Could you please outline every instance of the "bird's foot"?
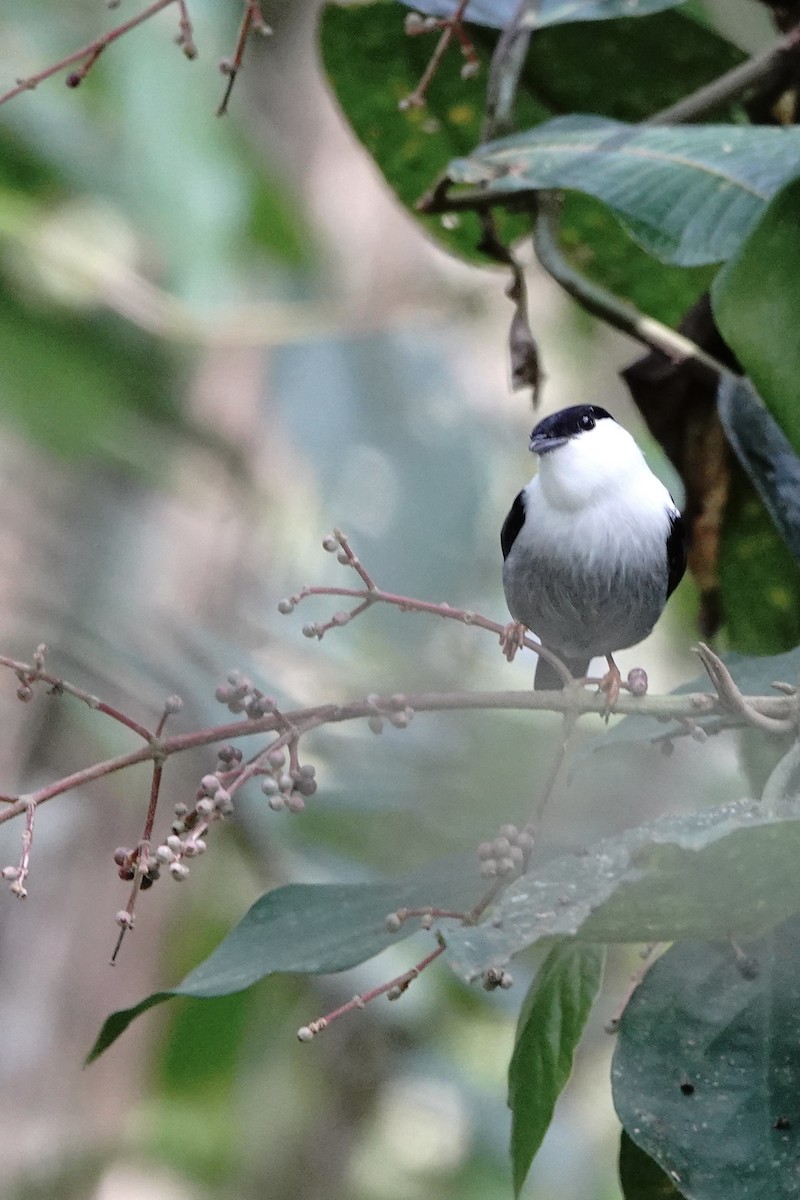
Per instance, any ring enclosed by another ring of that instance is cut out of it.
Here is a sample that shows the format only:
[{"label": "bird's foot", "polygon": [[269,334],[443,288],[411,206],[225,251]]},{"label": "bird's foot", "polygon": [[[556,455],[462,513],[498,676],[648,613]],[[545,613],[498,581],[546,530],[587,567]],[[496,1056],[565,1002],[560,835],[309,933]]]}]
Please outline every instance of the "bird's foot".
[{"label": "bird's foot", "polygon": [[519,622],[511,621],[503,630],[500,635],[500,647],[508,662],[512,662],[518,650],[522,648],[527,630],[525,625]]},{"label": "bird's foot", "polygon": [[603,714],[605,721],[607,722],[617,703],[622,685],[622,678],[619,669],[610,654],[607,658],[609,669],[599,682],[599,690],[605,694],[606,702]]}]

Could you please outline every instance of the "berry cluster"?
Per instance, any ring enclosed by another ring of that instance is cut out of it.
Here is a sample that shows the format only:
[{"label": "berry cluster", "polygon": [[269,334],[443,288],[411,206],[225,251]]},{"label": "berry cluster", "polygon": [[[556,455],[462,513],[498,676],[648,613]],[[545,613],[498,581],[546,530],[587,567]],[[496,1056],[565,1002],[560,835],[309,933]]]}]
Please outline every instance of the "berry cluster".
[{"label": "berry cluster", "polygon": [[266,760],[265,776],[261,784],[261,790],[267,796],[270,808],[274,811],[287,810],[294,813],[302,811],[305,807],[305,799],[313,795],[317,789],[314,766],[307,763],[303,764],[292,762],[293,755],[290,754],[288,764],[285,747],[276,746],[267,753]]},{"label": "berry cluster", "polygon": [[498,837],[491,841],[481,843],[478,848],[481,876],[488,879],[499,877],[506,879],[512,879],[525,872],[535,841],[531,828],[525,827],[521,830],[511,824],[506,824],[500,828]]},{"label": "berry cluster", "polygon": [[266,695],[258,688],[240,670],[233,670],[228,673],[226,683],[219,686],[215,692],[216,700],[227,707],[232,714],[237,715],[245,714],[250,719],[256,720],[277,710],[277,704],[274,698]]}]

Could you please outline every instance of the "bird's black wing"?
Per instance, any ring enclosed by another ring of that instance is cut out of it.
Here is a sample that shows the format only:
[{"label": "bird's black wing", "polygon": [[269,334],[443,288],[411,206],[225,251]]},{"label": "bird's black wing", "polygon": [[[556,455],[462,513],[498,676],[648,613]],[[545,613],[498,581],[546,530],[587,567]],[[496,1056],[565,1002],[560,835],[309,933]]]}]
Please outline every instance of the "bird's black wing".
[{"label": "bird's black wing", "polygon": [[506,559],[525,521],[525,507],[524,492],[520,491],[516,497],[502,527],[501,534],[501,544],[504,561]]},{"label": "bird's black wing", "polygon": [[686,525],[683,518],[678,512],[671,516],[671,526],[667,541],[667,561],[668,573],[667,598],[675,589],[685,573],[687,559],[688,541]]}]

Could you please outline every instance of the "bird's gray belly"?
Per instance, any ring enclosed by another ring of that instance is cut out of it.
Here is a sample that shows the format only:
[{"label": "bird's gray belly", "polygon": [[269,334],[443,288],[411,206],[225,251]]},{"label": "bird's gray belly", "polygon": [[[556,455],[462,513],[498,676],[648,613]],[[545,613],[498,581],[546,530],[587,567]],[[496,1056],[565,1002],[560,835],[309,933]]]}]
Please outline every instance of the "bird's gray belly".
[{"label": "bird's gray belly", "polygon": [[513,548],[503,568],[503,581],[508,606],[513,618],[528,627],[549,647],[567,657],[588,658],[607,654],[636,644],[649,634],[666,603],[666,570],[653,563],[626,564],[607,571],[573,569],[558,559],[515,555]]}]

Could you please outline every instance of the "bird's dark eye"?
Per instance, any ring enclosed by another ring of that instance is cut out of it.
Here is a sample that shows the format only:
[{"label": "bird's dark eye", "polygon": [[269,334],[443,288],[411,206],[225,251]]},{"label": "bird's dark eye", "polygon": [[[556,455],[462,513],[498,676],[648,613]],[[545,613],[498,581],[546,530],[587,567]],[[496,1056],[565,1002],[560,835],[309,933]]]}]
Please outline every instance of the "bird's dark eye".
[{"label": "bird's dark eye", "polygon": [[594,417],[588,413],[584,413],[579,419],[579,426],[581,430],[588,431],[594,428],[596,423]]}]

